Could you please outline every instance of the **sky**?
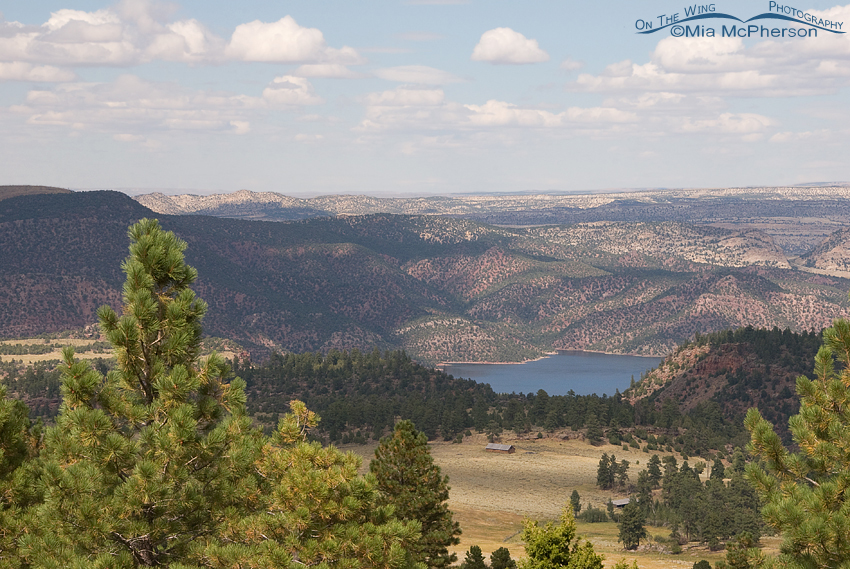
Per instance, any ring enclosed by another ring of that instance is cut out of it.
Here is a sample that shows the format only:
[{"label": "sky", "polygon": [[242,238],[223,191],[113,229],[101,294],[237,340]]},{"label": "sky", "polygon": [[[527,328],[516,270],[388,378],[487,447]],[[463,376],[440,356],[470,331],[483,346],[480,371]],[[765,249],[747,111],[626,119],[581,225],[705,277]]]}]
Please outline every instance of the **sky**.
[{"label": "sky", "polygon": [[[472,0],[335,1],[193,0],[176,1],[0,0],[0,184],[54,185],[66,188],[203,194],[251,190],[297,195],[362,194],[403,196],[468,193],[579,192],[629,188],[763,186],[850,180],[850,32],[850,10],[850,6],[818,1],[792,4],[745,0],[704,5],[652,0],[607,2]],[[784,15],[787,19],[744,20],[763,14]],[[713,16],[681,23],[693,13]]]}]

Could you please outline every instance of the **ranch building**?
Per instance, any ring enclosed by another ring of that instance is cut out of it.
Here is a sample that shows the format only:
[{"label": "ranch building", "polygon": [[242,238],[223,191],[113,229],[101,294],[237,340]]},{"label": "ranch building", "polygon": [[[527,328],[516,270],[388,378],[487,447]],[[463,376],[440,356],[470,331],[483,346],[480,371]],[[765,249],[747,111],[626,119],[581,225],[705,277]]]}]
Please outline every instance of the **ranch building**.
[{"label": "ranch building", "polygon": [[512,454],[517,451],[513,445],[493,443],[489,443],[485,448],[486,451],[491,452],[503,453]]}]

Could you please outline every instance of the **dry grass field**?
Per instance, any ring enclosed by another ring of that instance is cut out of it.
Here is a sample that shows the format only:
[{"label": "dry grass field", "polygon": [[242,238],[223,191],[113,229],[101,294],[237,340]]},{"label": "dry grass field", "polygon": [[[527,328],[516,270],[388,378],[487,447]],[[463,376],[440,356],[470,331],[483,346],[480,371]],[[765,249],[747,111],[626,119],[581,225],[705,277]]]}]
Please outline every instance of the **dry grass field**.
[{"label": "dry grass field", "polygon": [[[77,348],[76,358],[80,359],[111,358],[113,354],[112,350],[98,352],[94,351],[81,351],[85,348],[101,341],[100,339],[65,338],[45,340],[41,338],[29,338],[27,339],[20,339],[0,341],[0,345],[32,345],[49,344],[55,347],[52,351],[42,354],[4,355],[0,355],[0,361],[8,362],[14,359],[27,365],[40,362],[62,359],[62,347],[71,345]],[[217,352],[225,358],[232,359],[237,353],[225,350]]]},{"label": "dry grass field", "polygon": [[57,360],[62,360],[61,347],[71,345],[78,349],[77,357],[81,359],[92,359],[100,357],[107,358],[113,357],[111,350],[106,352],[97,352],[91,351],[83,352],[81,349],[96,343],[100,340],[94,339],[79,339],[67,338],[44,341],[46,340],[38,338],[34,339],[24,339],[0,341],[1,345],[38,345],[48,343],[56,347],[51,351],[43,354],[0,355],[0,361],[8,362],[12,360],[23,362],[25,364],[31,364],[44,361]]},{"label": "dry grass field", "polygon": [[[429,444],[434,460],[449,478],[451,488],[449,505],[463,530],[460,545],[454,548],[460,561],[470,545],[479,545],[487,558],[497,547],[507,547],[515,559],[524,555],[519,535],[524,517],[543,522],[556,519],[574,489],[578,490],[583,507],[588,503],[604,509],[609,500],[626,496],[596,489],[595,485],[597,464],[602,453],[615,454],[618,460],[627,459],[631,464],[629,474],[631,480],[635,480],[651,455],[635,449],[623,451],[622,447],[609,445],[594,447],[581,440],[564,440],[556,436],[541,439],[502,437],[502,442],[515,445],[517,452],[509,455],[485,452],[486,439],[483,434],[465,438],[462,444],[435,442]],[[597,551],[605,555],[607,568],[621,559],[635,560],[642,569],[688,569],[697,561],[705,559],[714,564],[725,557],[725,552],[709,552],[707,547],[687,546],[682,554],[674,555],[649,551],[625,552],[617,540],[618,530],[615,523],[578,523],[579,533],[593,542]],[[341,449],[353,451],[364,458],[362,470],[367,472],[376,444],[364,445],[343,445]],[[767,553],[775,552],[778,547],[778,538],[763,538]],[[669,530],[664,528],[647,527],[650,536],[668,537]]]}]

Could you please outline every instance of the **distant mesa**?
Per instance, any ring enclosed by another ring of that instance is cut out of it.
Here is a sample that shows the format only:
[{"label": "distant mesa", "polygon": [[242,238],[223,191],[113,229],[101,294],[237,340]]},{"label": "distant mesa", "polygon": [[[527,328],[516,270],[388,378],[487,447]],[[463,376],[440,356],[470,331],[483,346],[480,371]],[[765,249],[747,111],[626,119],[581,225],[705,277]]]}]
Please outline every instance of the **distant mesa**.
[{"label": "distant mesa", "polygon": [[10,198],[27,195],[49,194],[72,193],[71,190],[62,188],[46,186],[24,185],[2,185],[0,188],[0,201]]},{"label": "distant mesa", "polygon": [[850,187],[843,183],[800,186],[721,188],[618,190],[606,192],[564,193],[524,193],[384,198],[362,195],[329,195],[306,199],[293,198],[279,193],[241,190],[234,193],[202,196],[186,194],[169,196],[159,193],[136,196],[135,200],[156,212],[171,215],[199,215],[267,221],[293,221],[319,217],[381,214],[436,215],[468,219],[483,223],[506,226],[556,225],[601,222],[676,222],[714,226],[744,232],[757,231],[769,236],[787,258],[804,255],[820,244],[827,235],[850,224]]}]

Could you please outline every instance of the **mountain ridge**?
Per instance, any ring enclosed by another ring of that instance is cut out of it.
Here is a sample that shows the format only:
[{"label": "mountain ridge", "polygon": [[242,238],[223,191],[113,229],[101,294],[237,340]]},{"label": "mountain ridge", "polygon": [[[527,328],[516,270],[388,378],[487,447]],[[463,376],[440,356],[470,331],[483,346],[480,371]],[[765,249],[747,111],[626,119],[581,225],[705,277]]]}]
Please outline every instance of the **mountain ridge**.
[{"label": "mountain ridge", "polygon": [[194,215],[184,216],[159,215],[117,191],[16,197],[0,202],[0,246],[8,255],[0,271],[0,285],[9,292],[0,302],[0,336],[19,336],[79,327],[95,322],[95,308],[101,304],[119,305],[127,226],[141,217],[159,217],[161,224],[188,242],[187,261],[200,271],[196,291],[211,307],[204,327],[213,335],[241,342],[260,358],[272,351],[404,349],[421,362],[464,361],[524,361],[561,348],[662,356],[695,334],[749,324],[820,330],[836,316],[848,314],[848,280],[792,270],[768,234],[673,222],[641,223],[600,222],[559,227],[502,228],[454,217],[381,214],[316,218],[276,223]]}]

